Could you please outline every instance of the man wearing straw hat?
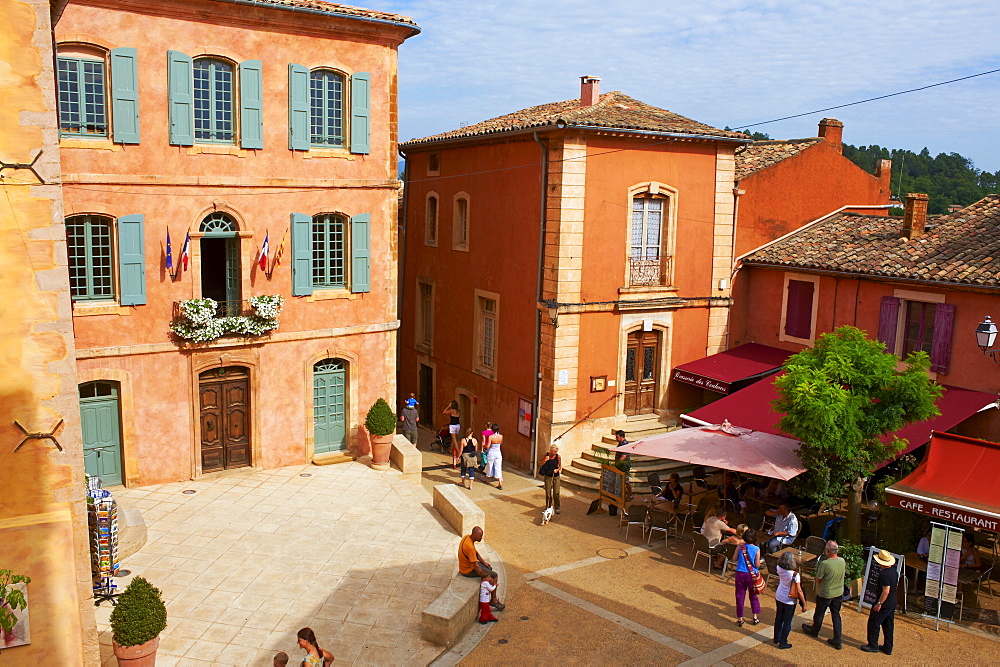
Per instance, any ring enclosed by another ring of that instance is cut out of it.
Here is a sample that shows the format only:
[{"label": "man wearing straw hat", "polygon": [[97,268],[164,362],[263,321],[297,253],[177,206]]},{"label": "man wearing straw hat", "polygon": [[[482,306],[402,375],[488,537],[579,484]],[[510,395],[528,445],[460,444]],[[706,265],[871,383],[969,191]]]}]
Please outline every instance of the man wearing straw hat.
[{"label": "man wearing straw hat", "polygon": [[[887,655],[891,655],[893,646],[894,615],[897,605],[897,598],[896,593],[898,582],[898,573],[895,567],[895,557],[884,549],[874,556],[874,561],[881,569],[878,580],[879,597],[876,603],[872,606],[867,626],[867,644],[860,647],[862,651],[873,653],[881,651]],[[883,643],[880,647],[878,642],[880,628],[883,635]]]}]

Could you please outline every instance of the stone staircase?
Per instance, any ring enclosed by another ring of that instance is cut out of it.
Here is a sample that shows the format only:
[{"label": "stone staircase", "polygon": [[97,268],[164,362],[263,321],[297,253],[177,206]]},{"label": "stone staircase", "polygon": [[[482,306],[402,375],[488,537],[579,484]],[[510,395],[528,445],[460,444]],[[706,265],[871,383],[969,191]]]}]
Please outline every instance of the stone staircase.
[{"label": "stone staircase", "polygon": [[[656,414],[629,417],[625,422],[610,430],[602,438],[602,442],[593,444],[590,450],[584,452],[580,457],[573,459],[569,466],[564,465],[562,475],[562,485],[574,490],[596,495],[598,491],[601,467],[596,450],[603,447],[609,449],[617,445],[613,432],[619,429],[625,431],[628,442],[635,442],[646,437],[674,430],[680,427],[672,420],[661,422]],[[687,483],[692,477],[692,465],[685,463],[636,455],[631,456],[632,467],[629,476],[635,494],[644,494],[650,492],[646,478],[649,473],[658,473],[662,482],[667,483],[670,473],[678,472],[682,483]],[[613,460],[613,451],[609,455]]]}]

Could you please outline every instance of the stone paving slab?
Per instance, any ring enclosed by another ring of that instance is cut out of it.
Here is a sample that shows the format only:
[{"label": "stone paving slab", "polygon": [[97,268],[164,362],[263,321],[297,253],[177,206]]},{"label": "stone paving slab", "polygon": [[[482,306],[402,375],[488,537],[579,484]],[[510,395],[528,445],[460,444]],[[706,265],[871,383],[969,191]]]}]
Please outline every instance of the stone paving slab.
[{"label": "stone paving slab", "polygon": [[[274,654],[283,649],[297,665],[302,654],[294,639],[298,628],[313,627],[321,646],[333,652],[339,663],[428,665],[442,650],[420,639],[420,611],[443,591],[457,571],[456,554],[459,538],[430,509],[430,494],[393,471],[379,473],[358,462],[330,466],[296,466],[260,471],[233,471],[196,480],[119,491],[116,495],[142,511],[149,533],[147,545],[121,564],[133,574],[117,580],[122,589],[134,575],[142,575],[164,592],[169,622],[157,655],[157,665],[270,665]],[[97,608],[103,665],[116,665],[110,646],[109,604]]]}]

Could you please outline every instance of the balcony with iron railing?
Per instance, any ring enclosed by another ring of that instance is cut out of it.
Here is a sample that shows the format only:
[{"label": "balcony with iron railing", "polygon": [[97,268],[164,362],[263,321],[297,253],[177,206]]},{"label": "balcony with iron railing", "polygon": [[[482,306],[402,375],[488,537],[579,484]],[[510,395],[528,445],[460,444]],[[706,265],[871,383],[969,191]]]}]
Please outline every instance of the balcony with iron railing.
[{"label": "balcony with iron railing", "polygon": [[629,287],[646,286],[662,286],[668,284],[670,274],[672,258],[668,256],[655,258],[629,258]]}]

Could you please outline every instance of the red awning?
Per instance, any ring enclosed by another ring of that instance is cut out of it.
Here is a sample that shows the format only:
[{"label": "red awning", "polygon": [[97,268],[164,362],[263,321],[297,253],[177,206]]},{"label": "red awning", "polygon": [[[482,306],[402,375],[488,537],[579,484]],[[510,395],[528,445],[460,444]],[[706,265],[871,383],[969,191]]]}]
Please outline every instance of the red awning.
[{"label": "red awning", "polygon": [[728,393],[734,383],[757,376],[763,376],[780,368],[792,352],[755,343],[748,343],[735,348],[677,366],[673,369],[672,379],[721,393]]},{"label": "red awning", "polygon": [[[727,419],[732,425],[789,437],[776,426],[782,415],[774,411],[770,404],[778,397],[773,383],[775,378],[768,378],[696,410],[684,417],[690,417],[689,423],[700,425],[704,423],[715,424]],[[936,403],[941,415],[922,422],[917,422],[904,427],[894,434],[909,442],[899,457],[930,441],[932,431],[945,432],[989,405],[997,403],[996,395],[966,389],[942,385],[944,392]]]},{"label": "red awning", "polygon": [[922,462],[909,476],[886,489],[887,501],[890,505],[924,514],[936,519],[956,522],[994,532],[1000,532],[1000,487],[997,483],[995,473],[1000,466],[1000,444],[952,434],[935,432],[932,436],[927,454]]}]

